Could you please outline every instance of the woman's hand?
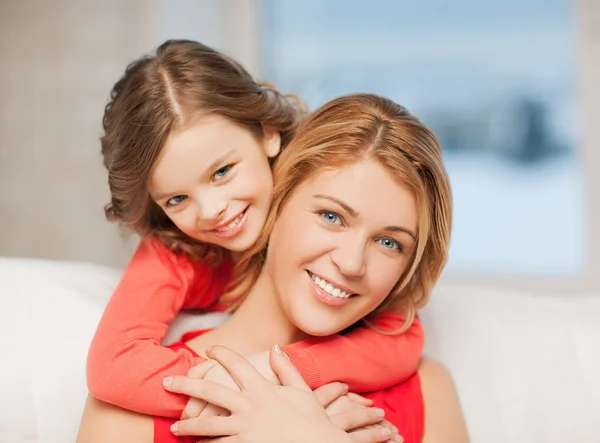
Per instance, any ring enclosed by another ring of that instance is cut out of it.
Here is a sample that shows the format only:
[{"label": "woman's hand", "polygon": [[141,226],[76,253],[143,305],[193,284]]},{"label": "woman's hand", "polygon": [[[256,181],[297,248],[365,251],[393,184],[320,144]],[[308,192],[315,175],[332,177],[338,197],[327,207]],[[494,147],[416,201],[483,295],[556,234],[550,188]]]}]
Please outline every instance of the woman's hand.
[{"label": "woman's hand", "polygon": [[[229,373],[217,362],[213,360],[206,360],[206,361],[194,367],[189,370],[187,376],[193,378],[198,378],[222,385],[238,392],[240,392],[239,388]],[[181,415],[180,419],[201,418],[208,418],[212,416],[229,415],[229,411],[212,404],[201,398],[190,397]]]},{"label": "woman's hand", "polygon": [[[205,380],[186,377],[168,377],[164,383],[167,390],[196,397],[232,412],[230,416],[215,416],[204,419],[196,418],[182,420],[174,424],[172,430],[177,435],[190,435],[212,437],[227,437],[215,441],[240,442],[269,442],[278,443],[282,441],[304,443],[308,441],[335,443],[352,443],[353,438],[332,424],[319,401],[316,394],[311,391],[295,368],[278,347],[271,351],[271,366],[281,381],[283,386],[275,386],[265,379],[250,363],[237,353],[221,346],[217,346],[207,350],[207,355],[221,364],[231,375],[241,392],[237,392],[224,386]],[[386,438],[378,429],[370,432],[379,435],[379,440],[360,440],[363,441],[384,441],[389,439],[389,430]],[[337,394],[325,394],[321,391],[320,396],[334,399]]]},{"label": "woman's hand", "polygon": [[[210,359],[192,368],[188,372],[187,377],[198,378],[217,383],[235,390],[239,391],[239,388],[227,370],[215,361]],[[224,410],[201,399],[191,397],[181,415],[181,419],[193,418],[195,417],[206,418],[217,415],[229,415],[229,411]],[[263,352],[247,358],[254,368],[266,379],[275,385],[280,385],[279,379],[273,371],[270,364],[270,352]]]}]

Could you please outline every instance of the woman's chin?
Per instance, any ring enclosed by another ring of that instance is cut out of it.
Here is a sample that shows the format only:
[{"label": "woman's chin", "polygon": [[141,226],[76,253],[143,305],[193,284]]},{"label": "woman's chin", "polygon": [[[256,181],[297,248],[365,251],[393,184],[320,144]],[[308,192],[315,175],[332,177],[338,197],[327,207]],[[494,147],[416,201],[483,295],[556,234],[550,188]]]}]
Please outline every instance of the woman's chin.
[{"label": "woman's chin", "polygon": [[304,321],[296,322],[296,327],[306,334],[310,336],[317,337],[324,337],[332,335],[337,333],[344,329],[342,325],[334,324],[330,322],[317,321],[313,320],[311,321]]},{"label": "woman's chin", "polygon": [[294,325],[297,328],[305,334],[316,337],[324,337],[336,334],[352,324],[350,316],[347,312],[333,311],[328,309],[324,309],[319,305],[309,304],[307,303],[303,305],[292,305],[288,312],[288,317]]}]

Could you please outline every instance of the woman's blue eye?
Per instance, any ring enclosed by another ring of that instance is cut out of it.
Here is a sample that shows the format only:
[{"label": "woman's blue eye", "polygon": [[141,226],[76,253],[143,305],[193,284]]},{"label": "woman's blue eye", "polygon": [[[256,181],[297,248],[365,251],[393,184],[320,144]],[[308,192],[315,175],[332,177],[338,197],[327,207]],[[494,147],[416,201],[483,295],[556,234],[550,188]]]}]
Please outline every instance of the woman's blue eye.
[{"label": "woman's blue eye", "polygon": [[321,213],[321,215],[325,221],[331,224],[337,224],[342,221],[341,220],[339,215],[333,212],[326,211]]},{"label": "woman's blue eye", "polygon": [[229,172],[232,166],[233,165],[228,165],[218,169],[214,174],[214,178],[218,180],[224,178]]},{"label": "woman's blue eye", "polygon": [[377,241],[385,248],[388,249],[392,249],[401,250],[401,247],[399,243],[389,238],[384,238]]},{"label": "woman's blue eye", "polygon": [[184,201],[187,197],[184,195],[178,195],[176,196],[171,198],[167,201],[166,205],[167,207],[171,207],[176,205]]}]

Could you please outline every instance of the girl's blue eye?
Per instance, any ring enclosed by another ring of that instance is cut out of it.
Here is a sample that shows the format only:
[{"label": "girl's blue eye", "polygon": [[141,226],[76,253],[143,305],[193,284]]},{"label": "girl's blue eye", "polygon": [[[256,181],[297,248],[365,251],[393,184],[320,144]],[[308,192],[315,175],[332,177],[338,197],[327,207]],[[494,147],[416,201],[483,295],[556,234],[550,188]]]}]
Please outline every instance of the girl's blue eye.
[{"label": "girl's blue eye", "polygon": [[339,215],[333,212],[327,211],[325,211],[321,213],[321,215],[326,222],[332,224],[337,224],[341,223],[341,219]]},{"label": "girl's blue eye", "polygon": [[188,196],[182,195],[178,195],[176,196],[171,198],[167,201],[166,205],[167,207],[171,207],[179,204],[184,201],[187,197]]},{"label": "girl's blue eye", "polygon": [[389,238],[383,238],[377,241],[385,248],[388,249],[396,250],[400,250],[402,249],[399,243]]},{"label": "girl's blue eye", "polygon": [[226,166],[219,168],[214,174],[214,179],[218,180],[223,178],[228,174],[232,167],[232,165],[226,165]]}]

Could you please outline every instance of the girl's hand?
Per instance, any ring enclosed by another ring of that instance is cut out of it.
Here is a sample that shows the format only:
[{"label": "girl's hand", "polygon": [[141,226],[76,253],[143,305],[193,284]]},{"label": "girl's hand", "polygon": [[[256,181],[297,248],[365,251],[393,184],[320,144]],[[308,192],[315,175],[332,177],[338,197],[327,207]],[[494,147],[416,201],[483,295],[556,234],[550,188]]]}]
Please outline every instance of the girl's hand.
[{"label": "girl's hand", "polygon": [[391,423],[384,419],[384,411],[378,408],[372,407],[373,402],[370,400],[353,393],[348,393],[326,406],[326,411],[333,423],[341,429],[349,433],[355,443],[376,443],[390,441],[397,443],[402,443],[403,439],[399,434],[397,428]]}]

